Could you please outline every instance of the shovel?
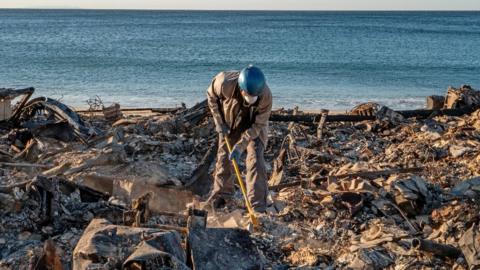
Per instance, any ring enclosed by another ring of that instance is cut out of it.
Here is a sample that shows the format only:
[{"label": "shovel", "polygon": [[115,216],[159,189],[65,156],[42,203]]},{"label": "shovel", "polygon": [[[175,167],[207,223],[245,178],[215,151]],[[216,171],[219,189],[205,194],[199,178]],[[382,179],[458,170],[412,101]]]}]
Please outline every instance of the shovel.
[{"label": "shovel", "polygon": [[[243,183],[243,182],[239,168],[236,160],[232,158],[232,162],[237,178],[238,182],[240,186],[245,202],[253,227],[256,228],[258,227],[258,221],[255,215],[247,196],[246,189]],[[232,149],[227,137],[226,135],[224,138],[228,149],[229,153],[231,153]]]}]

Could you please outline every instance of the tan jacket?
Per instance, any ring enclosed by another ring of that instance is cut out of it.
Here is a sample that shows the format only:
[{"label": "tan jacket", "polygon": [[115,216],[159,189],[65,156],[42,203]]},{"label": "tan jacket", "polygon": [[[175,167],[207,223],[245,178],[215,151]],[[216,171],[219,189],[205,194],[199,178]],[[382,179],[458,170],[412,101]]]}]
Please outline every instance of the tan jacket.
[{"label": "tan jacket", "polygon": [[[223,124],[222,116],[220,112],[222,112],[224,116],[226,125],[231,127],[233,122],[240,109],[241,104],[233,97],[236,88],[239,75],[239,71],[228,71],[220,73],[214,77],[207,91],[208,104],[212,114],[216,126]],[[254,104],[252,109],[255,116],[255,121],[250,128],[243,133],[237,145],[240,151],[245,151],[249,141],[260,138],[266,148],[268,136],[268,123],[272,107],[272,95],[268,86],[265,86],[263,93],[259,96],[259,100]]]}]

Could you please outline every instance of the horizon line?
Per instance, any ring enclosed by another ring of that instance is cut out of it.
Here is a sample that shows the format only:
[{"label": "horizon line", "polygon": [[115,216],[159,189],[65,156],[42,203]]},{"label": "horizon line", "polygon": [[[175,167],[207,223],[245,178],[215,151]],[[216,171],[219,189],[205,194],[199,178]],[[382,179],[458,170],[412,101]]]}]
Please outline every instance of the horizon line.
[{"label": "horizon line", "polygon": [[272,12],[279,11],[308,12],[316,12],[320,11],[327,12],[343,12],[347,11],[352,12],[480,12],[480,9],[473,10],[459,9],[155,9],[133,8],[90,8],[68,7],[26,7],[8,8],[4,8],[0,7],[0,10],[86,10],[97,11],[95,10],[110,11],[253,11],[251,12],[260,11],[266,12],[270,11]]}]

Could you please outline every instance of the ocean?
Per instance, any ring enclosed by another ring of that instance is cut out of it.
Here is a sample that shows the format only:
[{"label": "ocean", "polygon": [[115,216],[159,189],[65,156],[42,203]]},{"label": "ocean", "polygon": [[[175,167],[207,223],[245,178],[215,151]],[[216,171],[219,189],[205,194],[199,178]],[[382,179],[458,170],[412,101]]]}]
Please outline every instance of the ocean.
[{"label": "ocean", "polygon": [[36,96],[50,96],[74,107],[86,107],[88,99],[99,96],[105,105],[118,101],[124,107],[178,107],[183,101],[188,107],[206,98],[205,92],[213,76],[223,70],[238,70],[251,63],[261,67],[265,74],[274,97],[274,107],[310,109],[348,109],[362,102],[373,101],[398,109],[412,109],[424,107],[426,95],[445,94],[448,85],[468,84],[480,90],[480,12],[367,12],[233,11],[129,11],[107,10],[0,10],[0,88],[36,87]]}]

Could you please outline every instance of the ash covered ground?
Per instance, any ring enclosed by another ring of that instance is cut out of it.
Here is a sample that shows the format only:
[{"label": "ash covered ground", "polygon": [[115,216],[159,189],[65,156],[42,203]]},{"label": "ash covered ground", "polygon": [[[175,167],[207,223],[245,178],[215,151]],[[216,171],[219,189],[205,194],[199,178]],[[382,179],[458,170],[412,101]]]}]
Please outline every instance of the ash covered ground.
[{"label": "ash covered ground", "polygon": [[[269,269],[475,269],[480,268],[480,165],[480,109],[458,116],[436,115],[408,118],[390,109],[367,106],[353,111],[352,115],[371,115],[372,120],[317,123],[295,120],[303,112],[280,110],[273,114],[293,118],[288,121],[271,121],[268,147],[265,152],[270,178],[269,207],[267,213],[259,216],[260,226],[252,231],[240,191],[235,201],[224,209],[208,210],[206,228],[244,228],[253,265]],[[49,111],[50,106],[39,104],[27,106],[16,123],[2,123],[0,143],[0,269],[152,269],[150,264],[126,259],[143,250],[138,244],[145,238],[130,235],[175,231],[174,235],[161,236],[179,247],[173,251],[164,245],[163,252],[170,255],[164,269],[187,269],[192,266],[191,256],[201,256],[188,249],[189,233],[188,210],[201,208],[211,186],[217,139],[212,122],[204,106],[173,112],[140,114],[132,112],[109,121],[100,113],[83,113],[79,116],[84,129]],[[107,253],[85,234],[94,234],[111,225],[128,235],[125,242],[118,242]]]}]

